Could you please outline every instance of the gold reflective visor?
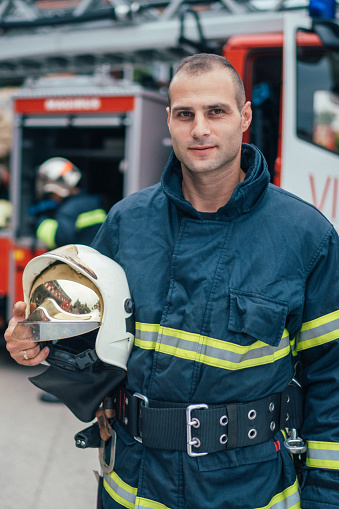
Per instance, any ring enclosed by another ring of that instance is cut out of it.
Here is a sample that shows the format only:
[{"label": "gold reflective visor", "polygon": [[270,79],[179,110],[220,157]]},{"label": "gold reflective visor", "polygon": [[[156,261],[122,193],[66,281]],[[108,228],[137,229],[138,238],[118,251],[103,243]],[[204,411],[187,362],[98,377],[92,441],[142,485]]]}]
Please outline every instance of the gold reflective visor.
[{"label": "gold reflective visor", "polygon": [[96,329],[101,325],[103,306],[101,297],[95,285],[88,279],[64,264],[57,263],[44,271],[34,282],[30,295],[30,303],[38,307],[23,321],[18,323],[12,333],[12,338],[21,341],[52,341],[81,335]]}]

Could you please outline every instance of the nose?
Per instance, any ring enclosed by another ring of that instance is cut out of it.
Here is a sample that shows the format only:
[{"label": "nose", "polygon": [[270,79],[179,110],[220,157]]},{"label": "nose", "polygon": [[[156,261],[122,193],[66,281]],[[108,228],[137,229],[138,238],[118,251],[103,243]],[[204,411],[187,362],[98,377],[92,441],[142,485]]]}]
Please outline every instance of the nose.
[{"label": "nose", "polygon": [[210,126],[208,120],[203,113],[196,113],[193,124],[191,133],[193,138],[198,138],[198,139],[206,136],[210,134],[211,130],[210,131]]}]

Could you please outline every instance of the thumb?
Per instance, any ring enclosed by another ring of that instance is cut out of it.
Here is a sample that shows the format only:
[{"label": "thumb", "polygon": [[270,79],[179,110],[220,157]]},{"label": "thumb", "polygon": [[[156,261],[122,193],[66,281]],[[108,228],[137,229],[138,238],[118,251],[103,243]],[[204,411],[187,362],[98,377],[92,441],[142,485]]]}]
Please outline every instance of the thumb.
[{"label": "thumb", "polygon": [[25,317],[26,303],[22,301],[19,301],[14,304],[13,313],[13,317],[18,320],[23,320]]}]

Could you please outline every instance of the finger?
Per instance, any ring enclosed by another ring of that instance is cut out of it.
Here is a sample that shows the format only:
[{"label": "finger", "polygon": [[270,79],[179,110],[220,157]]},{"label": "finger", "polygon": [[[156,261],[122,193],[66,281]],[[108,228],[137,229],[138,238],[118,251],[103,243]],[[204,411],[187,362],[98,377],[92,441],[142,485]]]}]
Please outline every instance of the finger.
[{"label": "finger", "polygon": [[39,344],[37,342],[27,341],[21,341],[15,340],[10,337],[9,339],[6,339],[6,347],[9,352],[13,356],[12,354],[16,354],[17,352],[30,349],[34,349],[36,347],[40,350]]},{"label": "finger", "polygon": [[25,319],[25,317],[26,303],[22,301],[19,301],[14,304],[13,313],[13,318],[17,318],[17,321]]},{"label": "finger", "polygon": [[12,358],[16,360],[22,360],[22,352],[32,350],[30,357],[34,357],[36,355],[40,352],[40,346],[35,342],[18,341],[11,338],[9,338],[6,343],[6,347]]},{"label": "finger", "polygon": [[[26,350],[21,350],[15,353],[13,357],[18,363],[27,366],[35,366],[46,360],[49,353],[49,349],[50,348],[46,347],[41,350],[37,347]],[[27,358],[25,358],[25,352]]]},{"label": "finger", "polygon": [[49,353],[49,349],[46,345],[41,351],[39,347],[31,348],[28,350],[26,350],[26,357],[28,357],[28,359],[24,358],[24,353],[25,352],[21,351],[22,358],[20,364],[24,364],[26,366],[36,366],[42,362],[45,361]]},{"label": "finger", "polygon": [[22,344],[21,346],[21,350],[17,352],[16,351],[16,355],[21,355],[25,361],[33,359],[39,355],[40,351],[40,346],[35,346],[32,348],[23,348]]},{"label": "finger", "polygon": [[10,320],[4,336],[6,341],[10,341],[11,335],[17,323],[25,319],[25,313],[26,305],[24,302],[20,301],[14,305],[13,313],[13,317]]}]

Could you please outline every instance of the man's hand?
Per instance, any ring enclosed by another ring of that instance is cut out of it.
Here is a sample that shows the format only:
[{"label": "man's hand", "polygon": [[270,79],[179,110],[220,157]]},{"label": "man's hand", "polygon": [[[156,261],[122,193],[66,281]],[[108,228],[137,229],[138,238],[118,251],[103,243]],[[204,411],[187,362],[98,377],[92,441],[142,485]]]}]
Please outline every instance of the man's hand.
[{"label": "man's hand", "polygon": [[11,338],[11,335],[17,323],[25,319],[25,315],[26,303],[18,301],[14,306],[13,316],[10,320],[4,336],[7,343],[6,347],[13,359],[18,363],[27,366],[34,366],[39,364],[47,358],[50,348],[46,347],[41,350],[39,343],[27,341],[18,341]]}]

